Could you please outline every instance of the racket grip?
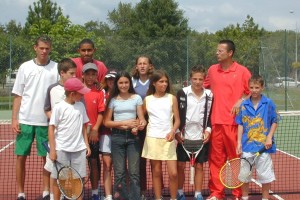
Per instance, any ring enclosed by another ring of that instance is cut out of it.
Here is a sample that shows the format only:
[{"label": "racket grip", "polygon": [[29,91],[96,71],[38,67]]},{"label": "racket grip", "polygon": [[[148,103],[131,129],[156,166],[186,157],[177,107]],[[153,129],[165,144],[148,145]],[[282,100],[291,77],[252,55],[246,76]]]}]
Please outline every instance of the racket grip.
[{"label": "racket grip", "polygon": [[192,165],[190,168],[190,185],[194,185],[194,181],[195,169]]},{"label": "racket grip", "polygon": [[45,149],[49,154],[50,150],[50,149],[48,145],[48,141],[44,141],[43,143],[42,141],[42,144]]}]

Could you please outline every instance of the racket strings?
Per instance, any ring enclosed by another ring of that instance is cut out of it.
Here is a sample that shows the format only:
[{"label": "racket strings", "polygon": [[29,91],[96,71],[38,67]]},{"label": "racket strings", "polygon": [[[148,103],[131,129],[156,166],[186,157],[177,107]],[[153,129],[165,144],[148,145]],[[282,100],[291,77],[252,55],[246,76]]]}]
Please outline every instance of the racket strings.
[{"label": "racket strings", "polygon": [[200,150],[203,144],[203,141],[201,140],[184,140],[184,141],[183,145],[186,150],[190,152],[195,152],[199,150],[199,148]]},{"label": "racket strings", "polygon": [[226,163],[222,169],[220,173],[220,178],[224,185],[228,187],[229,188],[233,188],[237,187],[242,184],[240,180],[239,179],[240,170],[241,164],[240,159],[236,159]]},{"label": "racket strings", "polygon": [[65,196],[66,196],[69,198],[75,199],[79,197],[81,195],[82,191],[82,181],[80,177],[79,178],[76,172],[75,172],[70,168],[64,168],[60,170],[59,175],[59,180],[58,178],[59,185],[61,189]]}]

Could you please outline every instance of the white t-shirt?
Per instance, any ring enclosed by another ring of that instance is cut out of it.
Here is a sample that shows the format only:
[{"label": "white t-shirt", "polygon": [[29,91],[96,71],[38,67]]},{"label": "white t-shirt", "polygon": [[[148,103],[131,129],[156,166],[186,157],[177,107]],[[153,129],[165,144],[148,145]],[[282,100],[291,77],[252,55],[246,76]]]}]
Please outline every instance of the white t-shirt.
[{"label": "white t-shirt", "polygon": [[69,152],[75,152],[86,149],[86,147],[82,131],[83,129],[83,124],[89,121],[83,102],[77,102],[74,104],[69,104],[63,100],[59,103],[54,106],[50,120],[49,125],[55,125],[55,134],[56,150],[61,150]]},{"label": "white t-shirt", "polygon": [[30,125],[43,126],[48,126],[47,118],[44,112],[44,105],[46,94],[47,88],[58,81],[58,77],[57,62],[50,61],[48,65],[44,66],[40,66],[34,63],[32,59],[22,64],[18,70],[12,93],[22,97],[21,104],[19,112],[19,123]]}]

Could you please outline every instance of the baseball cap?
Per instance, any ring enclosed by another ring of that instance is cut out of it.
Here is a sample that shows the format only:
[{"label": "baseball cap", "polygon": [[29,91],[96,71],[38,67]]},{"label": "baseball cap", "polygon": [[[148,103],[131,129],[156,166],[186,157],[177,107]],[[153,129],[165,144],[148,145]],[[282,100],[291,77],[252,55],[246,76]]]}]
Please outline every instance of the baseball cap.
[{"label": "baseball cap", "polygon": [[117,72],[113,70],[112,71],[108,71],[105,77],[106,78],[115,78],[117,74]]},{"label": "baseball cap", "polygon": [[87,63],[83,65],[82,73],[85,73],[87,70],[92,69],[96,71],[98,71],[98,69],[96,65],[97,64],[91,63]]},{"label": "baseball cap", "polygon": [[73,92],[75,91],[81,94],[85,94],[91,91],[90,90],[90,89],[84,86],[82,82],[77,78],[72,78],[68,79],[64,84],[64,87],[65,91],[73,91]]}]

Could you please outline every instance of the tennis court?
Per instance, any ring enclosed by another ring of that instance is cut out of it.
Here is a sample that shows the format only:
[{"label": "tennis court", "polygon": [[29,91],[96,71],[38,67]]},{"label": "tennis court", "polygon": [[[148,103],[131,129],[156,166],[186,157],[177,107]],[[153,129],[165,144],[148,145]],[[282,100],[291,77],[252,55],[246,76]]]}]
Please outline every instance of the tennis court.
[{"label": "tennis court", "polygon": [[[275,171],[277,180],[271,186],[272,199],[287,200],[291,200],[300,199],[300,189],[299,185],[300,181],[300,174],[298,170],[300,167],[300,147],[299,143],[300,139],[300,128],[299,124],[300,120],[300,111],[296,111],[292,112],[281,112],[282,119],[275,135],[278,151],[273,157]],[[16,199],[17,191],[15,176],[15,168],[16,156],[14,155],[15,141],[15,136],[11,130],[11,122],[8,120],[0,120],[0,195],[0,200],[11,200]],[[41,199],[42,187],[42,178],[41,173],[42,167],[42,159],[36,156],[35,144],[33,145],[31,156],[28,157],[26,167],[26,175],[25,192],[28,200]],[[261,191],[260,186],[256,181],[254,175],[253,182],[250,187],[250,195],[254,195],[249,199],[261,199],[260,193]],[[147,180],[141,180],[143,181],[147,181],[147,196],[151,199],[153,198],[152,183],[150,168],[148,161],[147,170]],[[193,192],[193,187],[189,184],[188,175],[189,177],[188,166],[186,168],[186,182],[184,189],[186,196],[189,196],[192,200]],[[163,194],[165,197],[169,197],[168,185],[168,176],[165,169],[164,171],[164,187]],[[207,163],[205,167],[204,195],[209,196],[207,185],[209,172]],[[89,199],[90,194],[91,192],[89,183],[85,187],[85,199]],[[227,199],[231,199],[230,190],[226,190]],[[100,188],[102,195],[103,193],[103,185],[101,181]]]}]

